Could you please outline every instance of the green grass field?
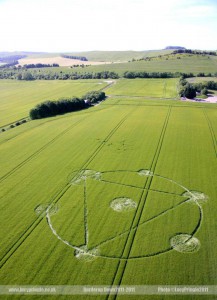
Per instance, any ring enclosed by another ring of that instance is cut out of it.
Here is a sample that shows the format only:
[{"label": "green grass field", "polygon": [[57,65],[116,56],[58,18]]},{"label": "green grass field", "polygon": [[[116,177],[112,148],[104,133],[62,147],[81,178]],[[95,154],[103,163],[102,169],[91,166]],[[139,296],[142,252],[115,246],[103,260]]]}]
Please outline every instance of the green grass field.
[{"label": "green grass field", "polygon": [[[0,147],[1,214],[0,233],[1,242],[0,255],[0,273],[1,285],[107,285],[112,286],[125,285],[217,285],[216,234],[217,192],[216,188],[217,172],[216,160],[217,152],[216,138],[217,134],[217,108],[216,104],[187,103],[176,100],[164,100],[163,98],[176,98],[176,80],[120,80],[105,91],[110,97],[98,106],[83,111],[46,119],[32,121],[1,134]],[[111,295],[46,296],[46,299],[139,299],[136,295],[129,296]],[[201,296],[189,295],[180,295],[173,299],[201,299]],[[141,299],[171,299],[171,296],[142,296]],[[4,295],[4,299],[22,299],[18,296]],[[23,95],[30,89],[27,83],[23,83]],[[216,300],[216,295],[202,296],[208,300]],[[61,94],[56,82],[50,82],[56,89]],[[77,90],[81,92],[81,83],[76,82]],[[41,97],[41,90],[37,89],[36,96]],[[46,82],[40,82],[49,90]],[[53,91],[53,99],[58,95]],[[21,298],[29,300],[29,295]],[[44,299],[42,295],[34,299]]]},{"label": "green grass field", "polygon": [[[105,71],[113,71],[119,74],[119,76],[123,76],[124,72],[129,71],[137,72],[141,71],[152,72],[170,72],[174,73],[177,72],[192,73],[196,75],[201,72],[203,72],[206,74],[212,73],[212,74],[216,73],[217,61],[217,56],[201,56],[202,55],[187,56],[183,55],[181,59],[177,59],[172,56],[166,61],[166,57],[158,58],[148,61],[143,60],[141,61],[121,62],[119,63],[105,64],[92,66],[88,66],[83,68],[79,67],[73,68],[63,67],[55,68],[44,68],[39,71],[47,74],[52,74],[61,72],[63,73],[87,73],[85,72],[93,73]],[[35,69],[31,72],[38,72],[38,69]]]},{"label": "green grass field", "polygon": [[4,126],[22,118],[28,116],[29,110],[37,104],[42,102],[46,100],[57,100],[62,97],[70,97],[74,96],[78,97],[82,96],[89,91],[98,90],[108,85],[109,84],[101,80],[97,80],[65,81],[35,81],[29,82],[6,80],[0,80],[0,108],[1,106],[0,115],[0,127]]},{"label": "green grass field", "polygon": [[217,61],[217,57],[211,55],[209,59],[208,56],[198,56],[184,56],[180,59],[172,59],[166,60],[165,58],[148,61],[138,61],[127,63],[119,63],[110,65],[106,65],[90,66],[83,69],[81,68],[76,68],[76,72],[98,72],[107,70],[108,71],[112,71],[117,72],[120,76],[126,71],[136,71],[159,72],[182,72],[198,74],[199,72],[210,73],[216,73]]},{"label": "green grass field", "polygon": [[172,52],[172,50],[148,50],[144,51],[99,51],[79,52],[71,52],[66,54],[72,55],[83,56],[87,57],[88,60],[93,61],[97,61],[114,62],[121,61],[125,62],[134,59],[139,59],[145,57],[154,57],[160,55],[168,54]]},{"label": "green grass field", "polygon": [[134,96],[152,98],[175,98],[178,96],[177,93],[177,88],[178,80],[176,79],[135,79],[131,80],[127,79],[124,79],[116,81],[116,83],[106,90],[107,95],[118,96]]}]

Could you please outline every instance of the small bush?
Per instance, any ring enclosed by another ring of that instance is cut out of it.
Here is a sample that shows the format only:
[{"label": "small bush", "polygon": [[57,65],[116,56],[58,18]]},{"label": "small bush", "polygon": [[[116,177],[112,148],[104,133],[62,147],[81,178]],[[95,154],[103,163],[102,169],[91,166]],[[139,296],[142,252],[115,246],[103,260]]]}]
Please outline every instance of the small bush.
[{"label": "small bush", "polygon": [[105,93],[101,91],[91,91],[93,92],[89,92],[81,98],[84,100],[88,100],[91,103],[96,103],[105,99]]}]

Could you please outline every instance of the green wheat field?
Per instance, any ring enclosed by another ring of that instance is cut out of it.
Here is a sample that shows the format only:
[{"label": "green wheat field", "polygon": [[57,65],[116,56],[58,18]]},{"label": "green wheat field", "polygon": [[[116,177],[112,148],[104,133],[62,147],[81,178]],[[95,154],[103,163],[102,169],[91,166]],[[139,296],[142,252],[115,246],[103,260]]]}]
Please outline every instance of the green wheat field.
[{"label": "green wheat field", "polygon": [[[0,275],[1,285],[106,285],[110,286],[143,285],[216,285],[217,272],[216,241],[217,211],[217,170],[216,166],[217,146],[216,142],[217,130],[217,104],[185,102],[178,100],[177,87],[178,79],[117,79],[111,83],[103,80],[53,81],[43,81],[21,82],[13,80],[0,80],[0,124],[2,128],[20,119],[28,117],[29,110],[36,104],[46,100],[56,100],[61,97],[80,96],[91,90],[105,90],[107,98],[97,106],[81,111],[44,119],[31,121],[0,134],[0,179],[1,183],[0,202],[1,217],[0,224]],[[121,295],[108,294],[93,296],[31,296],[31,299],[124,299]],[[14,295],[5,295],[3,299],[30,299],[30,296]],[[174,299],[202,299],[194,295],[178,295]],[[161,296],[147,296],[143,299],[172,299],[169,295]],[[214,295],[204,296],[208,300],[216,299]],[[137,299],[137,296],[125,296],[125,299]],[[119,67],[113,64],[114,71]],[[156,66],[162,62],[156,62]]]}]

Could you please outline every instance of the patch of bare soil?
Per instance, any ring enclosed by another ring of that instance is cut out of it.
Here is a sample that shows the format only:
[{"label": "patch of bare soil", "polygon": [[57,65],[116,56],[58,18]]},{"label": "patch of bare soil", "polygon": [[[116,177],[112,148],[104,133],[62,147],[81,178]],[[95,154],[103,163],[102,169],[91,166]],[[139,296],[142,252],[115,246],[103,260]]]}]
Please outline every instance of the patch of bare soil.
[{"label": "patch of bare soil", "polygon": [[84,61],[72,59],[64,58],[60,56],[56,56],[58,57],[39,58],[28,58],[20,59],[19,61],[19,65],[23,66],[26,64],[36,64],[40,63],[45,64],[53,64],[55,63],[61,65],[59,66],[63,66],[67,67],[75,65],[96,65],[105,64],[109,64],[112,62],[102,62],[88,61]]}]

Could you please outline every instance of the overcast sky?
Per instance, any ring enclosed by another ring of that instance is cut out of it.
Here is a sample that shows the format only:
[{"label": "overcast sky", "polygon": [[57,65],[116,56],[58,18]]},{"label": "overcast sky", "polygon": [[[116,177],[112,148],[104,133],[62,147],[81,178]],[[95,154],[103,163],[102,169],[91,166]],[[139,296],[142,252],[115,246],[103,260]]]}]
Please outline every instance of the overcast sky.
[{"label": "overcast sky", "polygon": [[200,49],[208,49],[212,50],[217,49],[217,0],[0,0],[0,51],[34,51],[61,52],[99,50],[138,50],[161,49],[169,45],[179,45],[187,48]]}]

